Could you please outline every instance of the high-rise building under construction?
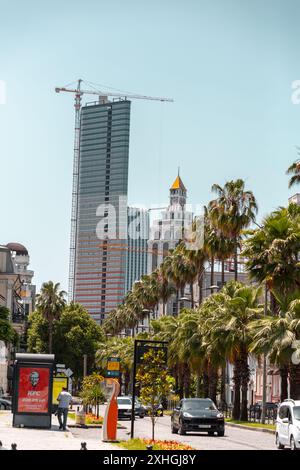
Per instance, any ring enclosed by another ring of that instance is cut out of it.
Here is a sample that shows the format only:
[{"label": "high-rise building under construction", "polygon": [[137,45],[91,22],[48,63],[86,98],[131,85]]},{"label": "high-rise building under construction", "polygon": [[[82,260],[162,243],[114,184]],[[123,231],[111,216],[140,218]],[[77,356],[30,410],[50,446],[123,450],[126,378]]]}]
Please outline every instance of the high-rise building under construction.
[{"label": "high-rise building under construction", "polygon": [[77,218],[76,223],[74,269],[74,284],[73,299],[85,307],[96,321],[101,322],[106,314],[122,302],[124,295],[126,275],[127,221],[127,200],[130,112],[130,100],[109,101],[105,100],[99,103],[82,106],[80,113],[79,154],[77,199]]}]

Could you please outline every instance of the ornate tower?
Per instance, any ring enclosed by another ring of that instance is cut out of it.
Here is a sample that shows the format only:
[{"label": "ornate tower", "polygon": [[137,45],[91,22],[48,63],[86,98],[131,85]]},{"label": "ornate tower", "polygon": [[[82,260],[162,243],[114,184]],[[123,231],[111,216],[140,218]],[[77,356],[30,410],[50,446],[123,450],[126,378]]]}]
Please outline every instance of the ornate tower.
[{"label": "ornate tower", "polygon": [[180,208],[183,210],[186,204],[186,189],[178,173],[178,175],[170,189],[170,206],[175,209],[176,208]]}]

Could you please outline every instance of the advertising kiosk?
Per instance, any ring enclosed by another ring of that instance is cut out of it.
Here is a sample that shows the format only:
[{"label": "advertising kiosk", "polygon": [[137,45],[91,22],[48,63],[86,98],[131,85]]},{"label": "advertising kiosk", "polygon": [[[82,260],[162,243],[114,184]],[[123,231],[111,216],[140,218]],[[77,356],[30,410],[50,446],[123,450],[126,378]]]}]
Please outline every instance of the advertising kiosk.
[{"label": "advertising kiosk", "polygon": [[13,413],[13,427],[19,427],[50,428],[51,424],[52,399],[53,381],[54,354],[29,354],[17,353],[14,364],[12,409]]}]

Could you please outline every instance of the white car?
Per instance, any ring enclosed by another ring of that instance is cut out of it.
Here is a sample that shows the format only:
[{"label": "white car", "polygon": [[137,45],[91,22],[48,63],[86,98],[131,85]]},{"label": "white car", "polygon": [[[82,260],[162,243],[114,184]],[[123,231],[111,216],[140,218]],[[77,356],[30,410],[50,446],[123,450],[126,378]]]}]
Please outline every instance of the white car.
[{"label": "white car", "polygon": [[300,400],[288,399],[281,403],[278,409],[276,424],[276,444],[278,449],[282,449],[287,446],[294,450],[300,449]]}]

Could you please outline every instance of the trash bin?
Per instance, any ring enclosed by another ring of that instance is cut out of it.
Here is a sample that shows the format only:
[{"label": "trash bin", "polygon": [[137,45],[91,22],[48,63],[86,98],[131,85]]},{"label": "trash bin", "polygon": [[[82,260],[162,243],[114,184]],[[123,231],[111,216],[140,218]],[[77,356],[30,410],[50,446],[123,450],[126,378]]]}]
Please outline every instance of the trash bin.
[{"label": "trash bin", "polygon": [[75,421],[76,425],[85,426],[86,424],[86,414],[84,409],[83,407],[80,411],[79,407],[78,407],[75,414]]}]

